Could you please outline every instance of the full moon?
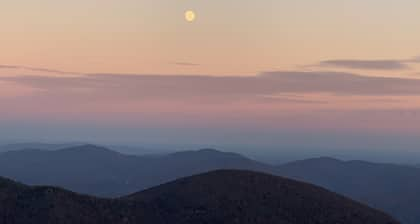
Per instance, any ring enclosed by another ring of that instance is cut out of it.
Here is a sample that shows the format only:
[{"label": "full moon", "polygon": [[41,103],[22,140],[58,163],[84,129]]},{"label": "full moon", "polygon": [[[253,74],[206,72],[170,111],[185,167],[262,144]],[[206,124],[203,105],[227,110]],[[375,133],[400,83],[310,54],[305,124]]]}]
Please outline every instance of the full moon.
[{"label": "full moon", "polygon": [[185,20],[189,22],[191,22],[195,21],[196,17],[196,15],[194,11],[189,10],[185,12]]}]

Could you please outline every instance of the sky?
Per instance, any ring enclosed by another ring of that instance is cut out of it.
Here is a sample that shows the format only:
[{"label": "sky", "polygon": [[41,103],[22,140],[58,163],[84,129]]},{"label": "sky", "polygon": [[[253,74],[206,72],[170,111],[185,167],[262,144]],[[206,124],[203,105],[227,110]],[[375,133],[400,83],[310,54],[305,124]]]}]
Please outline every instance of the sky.
[{"label": "sky", "polygon": [[[262,145],[272,147],[388,148],[412,150],[420,146],[420,94],[420,0],[354,0],[350,1],[322,0],[312,1],[284,0],[92,0],[57,1],[53,0],[5,0],[0,3],[0,132],[2,139],[25,139],[126,142]],[[195,11],[196,19],[192,22],[185,21],[184,13],[189,10]]]}]

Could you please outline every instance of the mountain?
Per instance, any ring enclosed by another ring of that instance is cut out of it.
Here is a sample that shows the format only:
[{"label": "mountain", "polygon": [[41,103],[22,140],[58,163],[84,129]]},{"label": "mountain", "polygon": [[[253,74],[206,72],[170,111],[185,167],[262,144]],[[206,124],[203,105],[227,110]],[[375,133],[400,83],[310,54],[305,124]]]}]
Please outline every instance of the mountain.
[{"label": "mountain", "polygon": [[81,193],[104,197],[117,197],[152,187],[183,177],[219,169],[236,169],[258,171],[291,178],[320,186],[389,213],[405,224],[416,224],[420,222],[420,169],[412,167],[389,164],[381,164],[358,161],[345,162],[331,158],[320,158],[298,161],[278,166],[273,166],[257,162],[235,153],[228,153],[210,149],[206,149],[195,151],[188,151],[156,156],[130,156],[118,153],[105,148],[92,145],[86,145],[53,151],[37,150],[25,150],[0,153],[0,175],[31,185],[50,185],[60,187]]},{"label": "mountain", "polygon": [[397,218],[403,223],[412,224],[419,223],[420,219],[420,169],[407,166],[388,164],[380,164],[361,161],[350,161],[346,162],[331,158],[318,158],[306,160],[298,161],[279,166],[276,174],[321,186],[333,191],[387,212]]},{"label": "mountain", "polygon": [[120,206],[116,203],[114,206],[110,201],[81,195],[57,188],[49,187],[30,187],[4,179],[0,179],[0,223],[5,224],[35,224],[48,223],[55,224],[90,223],[94,224],[103,221],[103,223],[117,223],[120,219],[121,212],[119,212]]},{"label": "mountain", "polygon": [[32,149],[16,151],[12,151],[0,154],[0,175],[28,184],[35,185],[51,185],[65,188],[82,193],[95,193],[99,195],[105,195],[112,194],[117,190],[122,189],[131,172],[129,172],[136,163],[135,157],[127,156],[111,151],[107,149],[91,145],[86,145],[61,150],[49,151]]},{"label": "mountain", "polygon": [[161,184],[179,178],[218,169],[228,169],[232,168],[270,172],[271,167],[246,158],[238,154],[230,153],[224,153],[210,149],[205,149],[197,151],[189,151],[170,154],[162,156],[128,156],[100,147],[92,145],[86,145],[53,151],[37,150],[30,150],[12,151],[0,154],[0,175],[31,185],[50,185],[62,187],[76,192],[109,197],[120,196]]},{"label": "mountain", "polygon": [[288,223],[311,224],[319,223],[328,224],[395,224],[399,223],[385,214],[336,194],[315,186],[265,174],[247,171],[221,170],[185,178],[128,196],[123,198],[110,200],[84,196],[57,188],[45,187],[30,187],[7,180],[0,179],[0,221],[4,224],[27,224],[50,223],[70,224],[74,223],[87,224],[111,223],[116,224],[145,223],[162,224],[167,223],[176,224],[211,223],[217,224],[232,223],[255,224],[269,224]]},{"label": "mountain", "polygon": [[18,150],[29,149],[33,149],[52,150],[56,150],[64,148],[73,147],[78,145],[82,145],[79,143],[62,143],[58,144],[42,143],[33,142],[30,142],[26,143],[22,143],[4,144],[0,145],[0,152],[13,151]]}]

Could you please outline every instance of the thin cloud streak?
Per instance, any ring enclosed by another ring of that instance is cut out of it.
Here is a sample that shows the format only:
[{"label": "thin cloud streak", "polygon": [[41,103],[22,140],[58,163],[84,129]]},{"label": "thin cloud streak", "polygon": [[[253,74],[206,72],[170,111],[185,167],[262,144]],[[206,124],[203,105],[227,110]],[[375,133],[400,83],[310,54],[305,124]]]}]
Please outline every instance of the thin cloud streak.
[{"label": "thin cloud streak", "polygon": [[352,69],[373,70],[403,70],[411,68],[404,62],[406,61],[392,60],[327,60],[325,61],[320,62],[319,66],[324,67],[330,67],[343,68]]},{"label": "thin cloud streak", "polygon": [[408,59],[404,59],[398,60],[400,59],[378,60],[364,60],[344,59],[326,60],[319,62],[319,64],[315,65],[303,66],[306,67],[326,67],[343,68],[347,69],[370,70],[406,70],[411,68],[409,64],[413,64],[420,63],[420,56],[419,56]]},{"label": "thin cloud streak", "polygon": [[189,66],[194,67],[199,66],[201,65],[197,63],[183,62],[176,62],[173,64],[180,66]]},{"label": "thin cloud streak", "polygon": [[83,75],[83,73],[73,72],[59,70],[46,68],[34,67],[28,66],[10,65],[0,65],[0,69],[19,69],[32,71],[37,72],[53,73],[57,74],[70,75]]},{"label": "thin cloud streak", "polygon": [[269,95],[271,96],[261,96],[260,99],[265,103],[279,103],[298,104],[328,104],[328,101],[316,100],[310,100],[293,98],[287,97],[277,96],[273,96]]}]

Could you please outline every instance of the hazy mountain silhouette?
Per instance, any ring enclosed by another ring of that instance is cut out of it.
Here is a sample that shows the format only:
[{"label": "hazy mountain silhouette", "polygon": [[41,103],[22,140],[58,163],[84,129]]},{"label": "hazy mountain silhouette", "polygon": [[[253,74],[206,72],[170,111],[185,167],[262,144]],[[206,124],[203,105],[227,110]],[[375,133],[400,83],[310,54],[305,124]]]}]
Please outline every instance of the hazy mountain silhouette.
[{"label": "hazy mountain silhouette", "polygon": [[287,177],[311,183],[316,185],[321,186],[367,204],[371,206],[387,212],[400,220],[401,222],[411,224],[419,223],[420,219],[420,169],[408,166],[395,165],[391,164],[379,164],[360,161],[350,161],[346,162],[330,158],[319,158],[292,162],[278,167],[278,174]]},{"label": "hazy mountain silhouette", "polygon": [[312,224],[318,223],[329,224],[393,224],[399,223],[385,214],[336,194],[312,185],[260,173],[244,171],[231,171],[225,170],[207,173],[182,179],[122,198],[110,200],[84,196],[57,188],[45,187],[30,187],[7,180],[0,179],[0,220],[2,224],[39,224],[43,223],[60,224],[101,224],[105,223],[122,224],[139,223],[162,224],[166,223],[181,224],[209,223],[216,224],[232,223],[255,224],[271,224],[287,223]]},{"label": "hazy mountain silhouette", "polygon": [[82,145],[84,144],[76,143],[62,143],[58,144],[42,143],[32,142],[29,142],[25,143],[16,143],[6,144],[0,145],[0,152],[13,151],[18,150],[29,149],[33,149],[52,150],[56,150],[64,148],[73,147],[74,147],[78,145]]},{"label": "hazy mountain silhouette", "polygon": [[125,195],[183,177],[219,169],[237,169],[258,171],[288,177],[318,185],[376,208],[387,212],[407,224],[417,224],[420,220],[420,169],[412,167],[387,164],[379,164],[356,161],[345,162],[331,158],[321,158],[298,161],[279,166],[272,166],[257,162],[235,153],[226,153],[210,149],[182,152],[159,156],[128,156],[100,147],[92,145],[81,146],[54,151],[31,150],[15,151],[0,154],[0,175],[31,185],[49,185],[62,187],[76,192],[108,197],[113,197]]},{"label": "hazy mountain silhouette", "polygon": [[182,152],[161,156],[128,156],[100,147],[92,145],[85,145],[56,151],[30,150],[13,151],[0,154],[0,175],[31,185],[50,185],[62,187],[81,193],[85,193],[100,196],[120,196],[161,184],[179,178],[218,169],[228,169],[232,168],[262,171],[270,171],[271,167],[246,158],[238,154],[221,152],[209,149]]}]

